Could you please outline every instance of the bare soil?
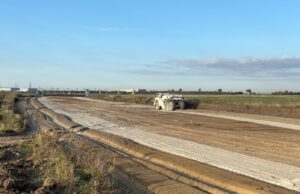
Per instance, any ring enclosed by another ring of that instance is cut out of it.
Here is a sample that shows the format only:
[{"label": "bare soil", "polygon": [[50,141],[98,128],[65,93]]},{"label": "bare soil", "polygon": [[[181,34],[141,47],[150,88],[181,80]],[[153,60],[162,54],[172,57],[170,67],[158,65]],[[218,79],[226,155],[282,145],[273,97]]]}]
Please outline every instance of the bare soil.
[{"label": "bare soil", "polygon": [[34,182],[36,171],[33,167],[33,163],[26,154],[21,152],[17,150],[17,144],[7,144],[7,145],[0,147],[0,193],[11,193],[13,192],[17,193],[21,192],[25,192],[29,193],[34,191],[39,188],[39,183]]},{"label": "bare soil", "polygon": [[[55,102],[55,106],[62,110],[69,112],[80,113],[81,117],[85,119],[85,114],[100,118],[103,118],[120,126],[126,126],[126,129],[140,127],[147,131],[178,138],[178,142],[182,139],[211,146],[220,148],[240,153],[290,165],[299,166],[299,157],[296,156],[299,151],[299,131],[292,130],[255,124],[247,122],[232,121],[232,120],[185,114],[180,112],[175,114],[167,112],[154,111],[147,106],[140,106],[121,103],[114,103],[101,101],[85,100],[70,98],[51,98],[51,102]],[[90,120],[86,120],[86,125],[101,129],[108,126],[100,126],[103,124]],[[110,128],[117,128],[113,124]],[[272,139],[268,138],[272,135]],[[300,181],[295,179],[294,181]]]},{"label": "bare soil", "polygon": [[76,160],[87,166],[98,161],[102,164],[99,168],[103,168],[110,165],[114,168],[113,177],[114,175],[114,187],[122,191],[122,193],[182,193],[182,194],[187,193],[206,193],[202,191],[191,186],[172,179],[162,174],[147,168],[147,163],[142,164],[125,155],[117,153],[112,149],[102,144],[85,137],[76,135],[69,134],[65,136],[64,143],[74,158]]},{"label": "bare soil", "polygon": [[142,127],[147,130],[160,134],[174,137],[228,150],[239,153],[260,158],[292,165],[300,167],[300,152],[300,131],[292,130],[246,122],[195,115],[180,113],[172,114],[168,112],[160,111],[155,111],[151,108],[147,106],[142,106],[138,108],[129,104],[119,103],[107,103],[99,101],[98,103],[71,98],[58,98],[50,97],[51,101],[55,102],[61,109],[77,111],[80,110],[87,112],[91,115],[99,117],[118,124],[122,126],[137,127]]},{"label": "bare soil", "polygon": [[53,182],[53,187],[49,188],[43,186],[43,182],[45,178],[41,176],[42,172],[46,169],[40,169],[38,164],[33,160],[32,156],[33,152],[31,147],[33,138],[26,130],[22,136],[18,134],[12,137],[11,136],[1,137],[0,138],[0,193],[12,193],[16,194],[23,193],[40,193],[42,190],[45,193],[50,193],[57,192],[56,187],[56,182]]},{"label": "bare soil", "polygon": [[284,107],[280,106],[280,107],[276,106],[258,105],[247,105],[227,104],[214,104],[202,103],[197,106],[197,109],[207,110],[220,111],[224,111],[240,113],[256,114],[265,115],[276,116],[289,118],[293,118],[300,119],[300,107]]},{"label": "bare soil", "polygon": [[[239,113],[243,113],[259,115],[265,115],[300,119],[300,106],[281,106],[277,105],[253,104],[229,104],[231,103],[226,104],[201,102],[197,99],[186,99],[186,105],[188,109],[210,110],[213,111],[223,111]],[[153,96],[136,96],[126,97],[115,95],[102,95],[98,96],[93,96],[92,98],[104,100],[108,101],[119,102],[134,103],[139,104],[152,105],[154,101]]]},{"label": "bare soil", "polygon": [[[79,125],[69,120],[66,116],[55,113],[40,104],[35,100],[30,100],[30,104],[37,108],[40,113],[44,113],[43,119],[36,115],[32,116],[32,126],[38,128],[38,130],[44,133],[49,134],[53,133],[56,127],[60,128],[60,133],[59,144],[67,151],[68,156],[72,158],[72,162],[77,165],[77,168],[84,170],[92,170],[93,173],[99,176],[99,180],[100,190],[106,193],[170,193],[207,193],[200,189],[196,189],[194,186],[175,180],[178,178],[176,174],[175,179],[153,170],[147,167],[147,162],[138,162],[129,156],[114,149],[100,141],[96,141],[80,135],[71,132]],[[214,189],[214,186],[207,186],[210,188]],[[70,128],[70,126],[75,126],[75,128]]]},{"label": "bare soil", "polygon": [[[254,179],[239,175],[193,161],[165,153],[153,150],[119,137],[115,136],[107,135],[98,131],[88,129],[79,133],[96,140],[107,145],[111,145],[115,148],[130,153],[131,157],[138,157],[133,160],[147,159],[159,166],[154,166],[150,164],[151,168],[148,162],[142,164],[150,169],[154,168],[162,174],[167,174],[177,180],[186,179],[178,175],[172,176],[172,172],[166,172],[166,169],[173,169],[178,172],[193,176],[198,178],[204,182],[204,187],[206,191],[210,191],[215,190],[211,193],[227,193],[226,189],[241,193],[286,193],[292,192],[269,184],[263,183]],[[172,183],[173,186],[165,190],[166,193],[171,192],[178,192],[181,190],[173,190],[177,183]],[[195,186],[199,184],[194,185],[190,179],[189,184]],[[85,114],[80,114],[83,120]],[[73,107],[68,107],[74,111],[76,111]],[[117,104],[121,106],[128,106],[123,104]],[[218,187],[210,187],[215,184]],[[88,124],[92,120],[87,120]],[[158,169],[165,166],[167,168]],[[155,193],[160,193],[160,191],[155,191]],[[108,103],[108,105],[113,105],[112,103]],[[166,186],[164,183],[160,186]],[[63,111],[59,111],[57,112],[63,113]],[[55,107],[53,110],[58,110]],[[203,182],[202,184],[201,189],[203,188]],[[80,111],[82,113],[82,109],[76,112]],[[142,172],[138,173],[142,175]],[[206,190],[208,186],[209,190]]]}]

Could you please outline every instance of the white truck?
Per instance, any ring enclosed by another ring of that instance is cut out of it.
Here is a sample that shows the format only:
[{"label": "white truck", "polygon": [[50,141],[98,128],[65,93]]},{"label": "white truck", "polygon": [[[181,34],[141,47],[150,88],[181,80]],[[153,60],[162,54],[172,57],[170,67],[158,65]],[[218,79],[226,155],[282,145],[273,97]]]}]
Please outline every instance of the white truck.
[{"label": "white truck", "polygon": [[185,104],[184,99],[182,95],[165,93],[158,93],[154,101],[154,108],[157,110],[162,110],[173,111],[176,109],[183,109],[185,108]]}]

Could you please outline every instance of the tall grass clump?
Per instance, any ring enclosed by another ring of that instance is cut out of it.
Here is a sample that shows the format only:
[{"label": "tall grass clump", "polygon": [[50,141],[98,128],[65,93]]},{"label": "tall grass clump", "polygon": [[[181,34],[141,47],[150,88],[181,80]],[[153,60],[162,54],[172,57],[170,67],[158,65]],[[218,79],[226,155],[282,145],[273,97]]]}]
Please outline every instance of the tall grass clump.
[{"label": "tall grass clump", "polygon": [[14,104],[16,96],[16,94],[14,93],[1,93],[0,96],[0,135],[11,133],[18,132],[22,130],[21,119],[20,115],[14,113]]}]

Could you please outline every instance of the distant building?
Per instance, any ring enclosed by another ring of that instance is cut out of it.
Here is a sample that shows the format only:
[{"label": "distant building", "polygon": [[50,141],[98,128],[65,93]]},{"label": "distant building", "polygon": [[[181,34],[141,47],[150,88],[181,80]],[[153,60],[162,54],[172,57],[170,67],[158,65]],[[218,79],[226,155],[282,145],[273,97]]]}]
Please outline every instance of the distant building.
[{"label": "distant building", "polygon": [[6,87],[2,87],[4,88],[0,88],[0,93],[1,91],[4,92],[25,92],[36,93],[38,92],[38,88],[20,88],[12,87],[14,88]]},{"label": "distant building", "polygon": [[0,92],[10,92],[11,90],[11,88],[3,87],[4,88],[0,88]]},{"label": "distant building", "polygon": [[30,90],[27,88],[21,88],[20,87],[19,92],[28,92]]},{"label": "distant building", "polygon": [[146,89],[120,89],[119,92],[132,93],[137,93],[146,92]]},{"label": "distant building", "polygon": [[20,88],[14,87],[12,89],[11,87],[11,92],[19,92],[20,90]]},{"label": "distant building", "polygon": [[134,92],[139,93],[148,91],[145,89],[135,89]]},{"label": "distant building", "polygon": [[33,93],[31,94],[35,94],[40,90],[38,88],[28,88],[28,92]]},{"label": "distant building", "polygon": [[120,89],[119,92],[132,93],[134,93],[135,90],[133,89]]}]

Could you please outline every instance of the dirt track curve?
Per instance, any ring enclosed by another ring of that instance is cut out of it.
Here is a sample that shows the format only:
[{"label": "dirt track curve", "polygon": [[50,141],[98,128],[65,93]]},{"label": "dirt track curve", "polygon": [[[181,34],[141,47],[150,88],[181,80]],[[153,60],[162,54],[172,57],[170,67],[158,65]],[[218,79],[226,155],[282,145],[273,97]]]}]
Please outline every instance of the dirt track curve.
[{"label": "dirt track curve", "polygon": [[103,130],[110,133],[120,135],[153,148],[182,156],[205,163],[272,183],[296,190],[299,190],[300,179],[299,179],[300,153],[299,147],[300,137],[299,131],[241,121],[210,117],[195,114],[159,112],[153,110],[147,106],[134,105],[70,98],[57,98],[53,97],[40,99],[43,103],[54,110],[70,116],[75,121],[83,125],[91,128]]}]

